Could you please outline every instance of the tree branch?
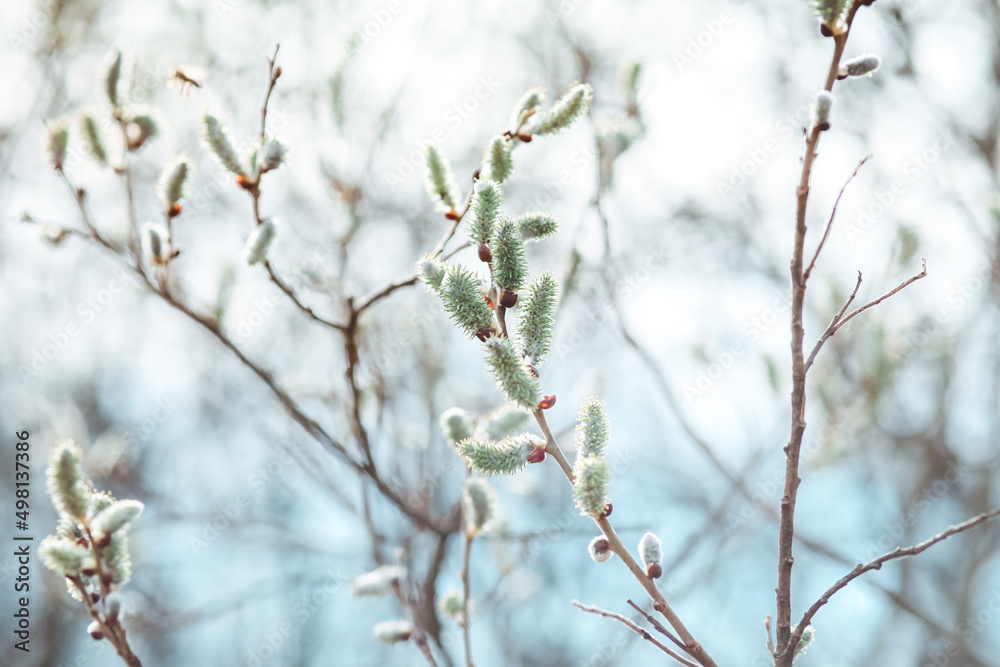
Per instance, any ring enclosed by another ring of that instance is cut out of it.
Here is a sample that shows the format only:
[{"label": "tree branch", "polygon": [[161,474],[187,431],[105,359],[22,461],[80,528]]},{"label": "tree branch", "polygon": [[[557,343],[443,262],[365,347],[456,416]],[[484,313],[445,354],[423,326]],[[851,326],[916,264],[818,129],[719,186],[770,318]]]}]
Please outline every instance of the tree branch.
[{"label": "tree branch", "polygon": [[861,168],[873,155],[869,153],[860,160],[858,164],[841,189],[833,205],[829,219],[827,223],[820,241],[810,262],[803,275],[803,283],[807,282],[831,230],[840,201],[847,188],[859,172]]},{"label": "tree branch", "polygon": [[934,536],[912,546],[903,548],[897,548],[865,564],[858,564],[854,569],[831,586],[804,614],[795,631],[791,636],[788,646],[796,646],[803,632],[819,609],[827,603],[833,595],[845,587],[852,581],[867,572],[881,569],[882,565],[888,561],[918,554],[954,535],[961,533],[987,522],[1000,515],[1000,507],[980,514],[961,523],[950,527]]},{"label": "tree branch", "polygon": [[820,350],[828,339],[834,335],[852,319],[866,310],[875,306],[889,298],[911,284],[927,275],[926,264],[926,258],[921,259],[922,268],[921,272],[908,279],[892,290],[874,300],[855,310],[845,317],[844,314],[856,296],[862,281],[862,276],[859,271],[856,285],[852,293],[815,345],[804,365],[804,372],[808,372]]},{"label": "tree branch", "polygon": [[675,652],[667,646],[658,640],[646,630],[634,622],[623,615],[593,606],[587,605],[573,599],[572,604],[582,611],[613,619],[620,622],[637,634],[643,639],[651,643],[679,663],[687,667],[697,667],[697,664],[690,661]]}]

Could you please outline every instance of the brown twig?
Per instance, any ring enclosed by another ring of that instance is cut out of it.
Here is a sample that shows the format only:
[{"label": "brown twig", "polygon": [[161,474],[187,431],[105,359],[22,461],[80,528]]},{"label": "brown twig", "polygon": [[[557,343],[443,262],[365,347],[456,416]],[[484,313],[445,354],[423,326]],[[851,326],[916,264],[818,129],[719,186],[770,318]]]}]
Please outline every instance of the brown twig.
[{"label": "brown twig", "polygon": [[[635,560],[614,529],[607,516],[593,519],[607,540],[611,551],[619,556],[636,579],[643,587],[653,601],[655,609],[664,616],[679,636],[685,651],[697,660],[704,667],[716,667],[716,664],[686,627],[659,590],[654,580],[650,578]],[[546,439],[546,453],[552,456],[563,471],[570,484],[574,483],[574,473],[554,438],[547,423],[543,410],[539,409],[532,413]]]},{"label": "brown twig", "polygon": [[1000,515],[1000,507],[980,514],[961,523],[950,527],[934,536],[912,546],[892,550],[865,564],[859,564],[850,572],[835,583],[806,611],[789,640],[789,646],[796,646],[803,632],[819,609],[827,603],[834,594],[847,586],[850,582],[871,570],[879,570],[885,562],[918,554],[926,550],[932,546],[953,536],[987,522]]},{"label": "brown twig", "polygon": [[470,579],[469,575],[471,552],[473,537],[468,534],[468,523],[465,517],[465,508],[463,502],[463,553],[462,568],[460,572],[460,577],[463,588],[462,613],[461,625],[463,632],[464,647],[467,667],[474,667],[471,644],[471,626],[469,613],[470,593]]},{"label": "brown twig", "polygon": [[[807,228],[806,219],[810,188],[810,180],[820,138],[825,128],[816,123],[807,134],[797,195],[795,234],[793,256],[790,268],[792,289],[791,324],[792,379],[790,440],[785,448],[786,459],[784,492],[781,501],[778,548],[778,579],[776,589],[777,622],[775,667],[791,667],[796,643],[791,642],[791,606],[795,508],[798,488],[800,483],[799,472],[800,455],[805,428],[806,380],[806,367],[803,348],[804,334],[803,316],[806,290],[806,279],[804,259],[804,245]],[[848,40],[854,17],[862,4],[861,0],[852,0],[845,17],[842,29],[834,35],[834,48],[824,88],[830,92],[839,76],[840,63]]]},{"label": "brown twig", "polygon": [[657,618],[650,614],[632,600],[628,598],[627,603],[635,609],[638,613],[642,614],[651,625],[659,632],[669,639],[680,648],[684,650],[685,648],[682,642],[661,623]]},{"label": "brown twig", "polygon": [[272,92],[281,73],[280,68],[275,68],[276,59],[281,44],[276,44],[273,55],[267,59],[268,65],[268,75],[269,83],[261,110],[260,139],[262,146],[266,139],[266,120],[269,101]]},{"label": "brown twig", "polygon": [[803,281],[807,282],[831,230],[839,204],[847,188],[859,172],[862,166],[873,156],[869,153],[862,158],[844,184],[835,200],[831,213],[819,243],[810,262],[803,275]]},{"label": "brown twig", "polygon": [[271,280],[281,291],[285,293],[298,308],[309,317],[321,324],[342,332],[346,329],[345,325],[326,319],[316,314],[312,309],[301,302],[291,285],[287,283],[278,276],[272,266],[269,260],[265,260],[263,264],[268,273]]},{"label": "brown twig", "polygon": [[637,634],[643,639],[651,643],[676,661],[680,664],[686,667],[697,667],[697,664],[686,659],[658,640],[646,630],[628,618],[620,614],[599,608],[595,606],[588,605],[573,599],[572,604],[582,611],[589,613],[616,620],[623,624]]},{"label": "brown twig", "polygon": [[808,372],[820,350],[828,339],[834,335],[852,319],[866,310],[875,306],[889,298],[917,280],[927,276],[926,259],[922,258],[922,270],[893,289],[874,300],[855,310],[845,317],[844,315],[856,296],[862,281],[862,275],[859,271],[855,288],[845,303],[815,345],[804,364],[804,371]]}]

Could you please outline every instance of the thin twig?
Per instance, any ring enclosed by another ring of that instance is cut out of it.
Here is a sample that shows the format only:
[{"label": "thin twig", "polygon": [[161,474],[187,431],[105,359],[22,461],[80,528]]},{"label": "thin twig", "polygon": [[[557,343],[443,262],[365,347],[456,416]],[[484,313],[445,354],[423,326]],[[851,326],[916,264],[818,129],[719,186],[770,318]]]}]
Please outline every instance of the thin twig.
[{"label": "thin twig", "polygon": [[922,271],[908,279],[892,290],[874,300],[855,310],[845,317],[844,314],[856,296],[862,281],[862,276],[859,271],[856,285],[852,293],[815,345],[804,365],[804,371],[808,372],[820,350],[828,339],[834,335],[852,319],[866,310],[875,306],[889,298],[911,284],[927,275],[926,264],[926,258],[921,259]]},{"label": "thin twig", "polygon": [[892,550],[865,564],[859,564],[850,572],[835,583],[806,611],[789,641],[789,646],[796,646],[803,632],[819,609],[827,603],[833,595],[845,587],[852,581],[868,571],[881,569],[882,565],[888,561],[918,554],[954,535],[961,533],[991,520],[1000,515],[1000,507],[980,514],[961,523],[950,527],[934,536],[912,546]]},{"label": "thin twig", "polygon": [[659,632],[669,639],[681,649],[685,650],[683,643],[672,633],[655,617],[650,614],[632,600],[628,598],[627,603],[635,609],[638,613],[642,614],[651,625]]},{"label": "thin twig", "polygon": [[[716,664],[700,644],[693,636],[666,600],[654,581],[635,560],[616,532],[608,517],[595,517],[594,520],[608,541],[610,550],[618,556],[650,596],[657,611],[663,615],[678,634],[686,651],[705,667],[716,667]],[[550,454],[558,463],[571,485],[574,481],[574,474],[552,434],[545,417],[543,410],[539,409],[532,412],[546,439],[546,453]]]},{"label": "thin twig", "polygon": [[264,101],[261,110],[260,140],[262,146],[266,139],[266,120],[269,101],[272,92],[280,75],[280,67],[276,72],[275,65],[280,44],[276,44],[273,55],[267,59],[268,65],[268,78],[269,82]]},{"label": "thin twig", "polygon": [[852,319],[866,310],[879,304],[899,292],[912,283],[927,276],[926,262],[926,258],[921,258],[921,272],[913,276],[902,283],[895,288],[874,300],[855,310],[840,321],[837,325],[833,333],[840,330],[844,326]]},{"label": "thin twig", "polygon": [[326,326],[342,332],[345,330],[345,325],[324,318],[316,314],[312,309],[301,302],[291,285],[282,280],[276,273],[269,260],[265,260],[263,264],[269,275],[271,281],[275,283],[281,291],[285,293],[300,310],[312,319]]},{"label": "thin twig", "polygon": [[595,606],[587,605],[577,600],[573,600],[572,604],[582,611],[613,619],[620,622],[637,634],[643,639],[651,643],[679,663],[688,667],[698,667],[697,664],[686,659],[658,640],[646,630],[628,618],[620,614],[599,608]]},{"label": "thin twig", "polygon": [[[790,268],[792,292],[791,317],[792,385],[789,441],[785,449],[786,458],[784,490],[780,505],[778,552],[778,580],[775,589],[777,612],[777,635],[775,667],[791,667],[794,645],[790,645],[792,610],[791,606],[795,508],[799,482],[799,463],[805,427],[806,381],[803,346],[804,336],[803,318],[806,288],[804,277],[804,245],[807,228],[806,220],[812,170],[824,126],[815,124],[807,135],[799,182],[796,193],[797,198],[793,257]],[[840,62],[846,47],[854,17],[861,5],[861,0],[852,0],[844,20],[843,29],[834,36],[834,47],[824,89],[831,92],[839,74]]]},{"label": "thin twig", "polygon": [[464,516],[465,508],[463,502],[463,555],[462,568],[460,573],[463,589],[462,612],[462,625],[466,663],[467,667],[474,667],[472,656],[470,620],[469,613],[470,591],[470,579],[469,574],[472,544],[473,540],[468,531],[468,522]]},{"label": "thin twig", "polygon": [[807,282],[831,230],[840,201],[847,188],[856,176],[863,165],[872,157],[871,152],[862,158],[852,173],[845,182],[836,198],[829,218],[820,241],[810,262],[803,275],[803,283]]}]

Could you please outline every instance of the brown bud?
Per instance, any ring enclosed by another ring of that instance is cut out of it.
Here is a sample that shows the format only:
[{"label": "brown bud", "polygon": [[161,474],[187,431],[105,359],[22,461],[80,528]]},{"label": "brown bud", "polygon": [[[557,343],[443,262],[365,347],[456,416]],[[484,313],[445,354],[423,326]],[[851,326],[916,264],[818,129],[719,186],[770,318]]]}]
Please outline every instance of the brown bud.
[{"label": "brown bud", "polygon": [[556,402],[556,395],[548,395],[550,396],[545,396],[539,404],[539,409],[548,409],[554,406]]},{"label": "brown bud", "polygon": [[446,214],[445,212],[445,217],[450,220],[454,221],[458,220],[460,216],[458,214],[454,209],[450,209]]},{"label": "brown bud", "polygon": [[485,243],[481,243],[478,247],[478,253],[479,259],[483,262],[491,262],[493,257],[490,249]]},{"label": "brown bud", "polygon": [[480,341],[484,341],[491,336],[497,333],[496,329],[492,324],[481,328],[476,332],[476,336]]},{"label": "brown bud", "polygon": [[171,219],[177,216],[182,212],[182,207],[180,203],[174,203],[168,211],[168,215]]},{"label": "brown bud", "polygon": [[613,506],[611,502],[610,502],[605,505],[603,513],[601,514],[601,518],[606,518],[611,515],[613,510]]},{"label": "brown bud", "polygon": [[521,141],[525,143],[530,143],[532,140],[532,135],[523,133],[519,133],[515,136]]},{"label": "brown bud", "polygon": [[516,292],[505,290],[501,294],[499,301],[501,306],[507,308],[511,308],[515,306],[518,300],[518,296]]},{"label": "brown bud", "polygon": [[96,572],[96,562],[91,559],[85,561],[80,571],[83,575],[88,577],[93,576]]},{"label": "brown bud", "polygon": [[101,595],[100,593],[95,591],[90,593],[91,601],[92,599],[93,604],[97,604],[100,600],[101,599]]},{"label": "brown bud", "polygon": [[833,37],[834,34],[831,28],[825,23],[820,23],[820,32],[822,36],[827,37]]},{"label": "brown bud", "polygon": [[527,457],[527,463],[539,463],[543,461],[545,457],[545,451],[544,447],[537,447],[532,450]]},{"label": "brown bud", "polygon": [[646,574],[649,578],[654,579],[660,578],[662,575],[662,568],[660,564],[654,563],[648,566]]},{"label": "brown bud", "polygon": [[831,124],[827,121],[823,121],[825,122],[821,123],[817,126],[818,128],[821,132],[826,131],[827,131],[831,128]]},{"label": "brown bud", "polygon": [[275,68],[273,76],[274,80],[277,80],[282,74],[282,69],[279,65],[277,68]]},{"label": "brown bud", "polygon": [[665,611],[666,607],[665,603],[661,601],[655,601],[653,607],[656,612],[662,613]]},{"label": "brown bud", "polygon": [[602,537],[592,542],[593,550],[598,554],[602,554],[606,553],[610,550],[610,546],[608,541],[606,537]]},{"label": "brown bud", "polygon": [[101,579],[102,583],[106,586],[110,586],[114,581],[113,575],[109,572],[102,572]]},{"label": "brown bud", "polygon": [[104,634],[99,625],[94,622],[88,627],[88,631],[93,640],[100,640],[104,638]]}]

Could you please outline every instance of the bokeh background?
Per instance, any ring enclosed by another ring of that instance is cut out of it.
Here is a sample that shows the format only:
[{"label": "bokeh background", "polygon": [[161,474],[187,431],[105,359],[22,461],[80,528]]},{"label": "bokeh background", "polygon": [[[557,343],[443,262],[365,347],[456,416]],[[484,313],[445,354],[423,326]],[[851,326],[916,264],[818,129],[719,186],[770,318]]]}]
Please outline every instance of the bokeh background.
[{"label": "bokeh background", "polygon": [[[356,452],[342,336],[306,318],[239,254],[252,224],[249,200],[199,144],[198,118],[205,107],[222,114],[245,146],[256,138],[269,56],[277,42],[283,74],[272,97],[269,128],[291,147],[288,164],[267,178],[261,206],[285,225],[271,258],[317,312],[338,320],[347,300],[406,275],[448,226],[427,200],[417,155],[436,130],[465,192],[488,139],[506,128],[513,102],[534,84],[558,94],[574,81],[588,80],[596,90],[592,112],[568,132],[517,148],[515,175],[505,184],[507,212],[551,209],[563,225],[557,238],[528,247],[533,272],[552,269],[564,283],[553,354],[542,369],[543,389],[559,397],[548,418],[567,449],[579,403],[600,394],[611,417],[616,527],[629,545],[650,529],[664,539],[666,596],[721,665],[767,665],[763,618],[774,610],[777,530],[790,392],[788,275],[797,178],[810,97],[823,82],[831,51],[805,1],[529,2],[247,0],[5,1],[0,16],[0,422],[4,436],[3,508],[13,507],[13,432],[30,429],[33,460],[32,533],[39,539],[54,529],[54,511],[44,494],[43,465],[53,440],[72,436],[87,450],[87,470],[98,485],[148,507],[132,533],[135,575],[126,589],[130,640],[147,665],[421,665],[413,645],[383,646],[371,636],[372,624],[404,615],[396,599],[354,600],[348,581],[384,561],[407,564],[441,664],[463,664],[459,630],[433,614],[434,596],[460,587],[461,537],[424,532],[293,421],[265,385],[204,329],[122,276],[113,258],[76,238],[48,244],[37,223],[79,226],[73,198],[45,160],[46,124],[88,105],[107,114],[95,78],[113,44],[135,55],[133,102],[153,105],[162,118],[162,134],[134,158],[138,217],[158,219],[154,180],[170,157],[185,151],[197,165],[185,210],[173,228],[183,251],[174,265],[177,292],[198,312],[217,312],[232,339],[350,452]],[[862,271],[860,299],[872,299],[916,272],[925,256],[930,274],[831,339],[811,375],[793,590],[797,615],[855,564],[997,505],[1000,432],[1000,218],[996,202],[1000,116],[1000,4],[994,0],[880,0],[858,15],[847,54],[879,53],[884,64],[876,76],[842,83],[814,176],[807,247],[812,248],[840,187],[863,155],[874,154],[847,192],[809,293],[806,344],[818,337]],[[497,482],[503,521],[472,549],[473,643],[477,665],[649,665],[669,662],[619,624],[573,610],[572,598],[621,612],[644,594],[620,563],[594,564],[585,552],[594,526],[576,513],[560,471],[548,462]],[[360,414],[385,480],[416,507],[443,520],[454,510],[464,472],[436,422],[451,405],[482,415],[502,402],[475,345],[450,326],[437,300],[419,285],[399,291],[367,312],[360,323]],[[1000,530],[988,525],[868,575],[836,596],[815,618],[816,640],[801,665],[1000,665]],[[111,647],[88,639],[84,612],[65,595],[65,585],[35,562],[32,583],[32,652],[22,655],[5,629],[0,663],[17,666],[118,664]],[[113,237],[127,227],[127,209],[119,177],[86,159],[76,134],[67,168],[100,228]],[[14,558],[0,555],[4,627],[13,610]],[[190,97],[165,85],[178,65],[203,78]],[[638,61],[643,69],[634,108],[622,92],[620,72]],[[56,354],[32,365],[45,346],[66,339]]]}]

